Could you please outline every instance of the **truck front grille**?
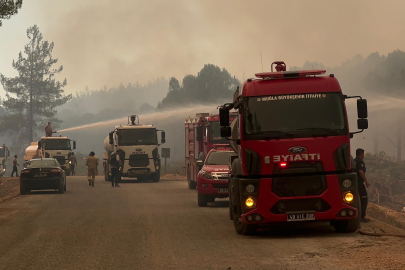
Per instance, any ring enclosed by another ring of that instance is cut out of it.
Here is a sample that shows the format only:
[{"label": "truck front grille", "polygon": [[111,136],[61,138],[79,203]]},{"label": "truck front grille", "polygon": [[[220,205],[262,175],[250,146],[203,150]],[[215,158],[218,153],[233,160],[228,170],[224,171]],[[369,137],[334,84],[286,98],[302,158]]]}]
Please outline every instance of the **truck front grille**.
[{"label": "truck front grille", "polygon": [[322,199],[320,198],[313,198],[309,199],[299,199],[281,200],[276,203],[269,211],[275,214],[284,214],[288,212],[312,211],[319,212],[325,212],[329,210],[331,208],[329,204]]},{"label": "truck front grille", "polygon": [[149,165],[149,159],[147,154],[134,154],[129,156],[129,166],[134,167],[145,167]]},{"label": "truck front grille", "polygon": [[320,195],[327,189],[326,178],[322,175],[310,175],[306,176],[290,177],[285,177],[273,178],[272,183],[272,192],[276,194],[277,196],[282,197],[308,196]]},{"label": "truck front grille", "polygon": [[63,164],[64,166],[66,162],[65,161],[65,157],[63,156],[54,156],[54,157],[59,163],[59,164],[63,166]]}]

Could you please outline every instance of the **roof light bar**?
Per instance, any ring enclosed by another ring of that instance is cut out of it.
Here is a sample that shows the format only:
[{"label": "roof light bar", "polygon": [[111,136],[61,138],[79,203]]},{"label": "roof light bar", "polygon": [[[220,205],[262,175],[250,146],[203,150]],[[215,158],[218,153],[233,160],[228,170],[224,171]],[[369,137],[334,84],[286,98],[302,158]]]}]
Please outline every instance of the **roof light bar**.
[{"label": "roof light bar", "polygon": [[254,75],[258,78],[283,78],[298,77],[302,77],[314,75],[321,75],[326,73],[326,70],[303,70],[301,71],[295,71],[267,72],[257,73]]}]

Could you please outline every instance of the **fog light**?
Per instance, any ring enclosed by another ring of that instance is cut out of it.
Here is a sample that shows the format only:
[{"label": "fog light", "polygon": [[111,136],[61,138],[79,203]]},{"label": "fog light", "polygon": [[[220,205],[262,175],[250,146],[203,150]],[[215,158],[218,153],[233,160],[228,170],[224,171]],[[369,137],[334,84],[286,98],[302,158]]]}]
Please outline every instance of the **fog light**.
[{"label": "fog light", "polygon": [[343,181],[343,185],[346,189],[347,188],[351,187],[352,183],[351,180],[347,179]]},{"label": "fog light", "polygon": [[346,216],[346,211],[342,210],[344,211],[341,211],[341,216],[344,217]]},{"label": "fog light", "polygon": [[247,219],[248,221],[252,221],[253,219],[253,217],[252,216],[248,216]]},{"label": "fog light", "polygon": [[245,204],[247,207],[252,207],[255,203],[254,199],[251,197],[250,197],[246,199]]},{"label": "fog light", "polygon": [[354,215],[354,211],[349,211],[349,215],[352,216]]},{"label": "fog light", "polygon": [[203,183],[200,185],[204,188],[207,188],[208,184],[204,183]]},{"label": "fog light", "polygon": [[255,189],[254,185],[250,184],[246,186],[246,190],[248,193],[252,193],[256,190]]},{"label": "fog light", "polygon": [[156,170],[159,170],[159,166],[156,166]]},{"label": "fog light", "polygon": [[256,215],[255,218],[256,221],[260,221],[261,219],[262,218],[258,215]]},{"label": "fog light", "polygon": [[344,200],[347,202],[352,202],[354,198],[353,194],[351,192],[347,192],[344,197]]}]

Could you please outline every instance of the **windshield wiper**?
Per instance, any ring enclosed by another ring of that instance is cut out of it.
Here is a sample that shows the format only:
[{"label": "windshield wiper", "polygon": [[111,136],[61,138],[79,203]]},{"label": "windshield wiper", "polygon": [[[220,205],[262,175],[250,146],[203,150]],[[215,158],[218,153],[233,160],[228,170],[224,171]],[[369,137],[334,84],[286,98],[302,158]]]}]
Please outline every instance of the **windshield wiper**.
[{"label": "windshield wiper", "polygon": [[[315,127],[311,128],[301,128],[296,130],[303,131],[311,131],[313,136],[319,135],[323,136],[330,135],[341,135],[339,131],[335,129],[327,128],[318,127]],[[318,134],[314,132],[318,131],[322,133],[323,134]]]}]

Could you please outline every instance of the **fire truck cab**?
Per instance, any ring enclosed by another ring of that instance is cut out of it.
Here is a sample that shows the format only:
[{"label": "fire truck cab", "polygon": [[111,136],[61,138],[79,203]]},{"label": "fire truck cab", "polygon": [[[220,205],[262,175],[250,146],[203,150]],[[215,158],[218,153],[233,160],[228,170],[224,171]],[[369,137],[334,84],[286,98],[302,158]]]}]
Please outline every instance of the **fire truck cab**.
[{"label": "fire truck cab", "polygon": [[[338,81],[333,74],[322,76],[326,70],[286,71],[284,62],[275,62],[276,71],[255,74],[258,79],[248,79],[236,92],[232,103],[225,104],[219,110],[221,126],[221,136],[229,138],[231,146],[238,155],[232,162],[230,170],[229,188],[230,202],[229,207],[230,217],[238,234],[252,234],[261,226],[276,222],[330,221],[338,232],[353,232],[358,229],[360,220],[359,216],[360,202],[357,177],[350,152],[350,137],[368,128],[367,113],[367,101],[358,96],[352,97],[343,94]],[[350,98],[357,98],[358,124],[359,131],[349,132],[345,101]],[[237,118],[230,123],[229,112],[232,108],[237,111]]]}]

